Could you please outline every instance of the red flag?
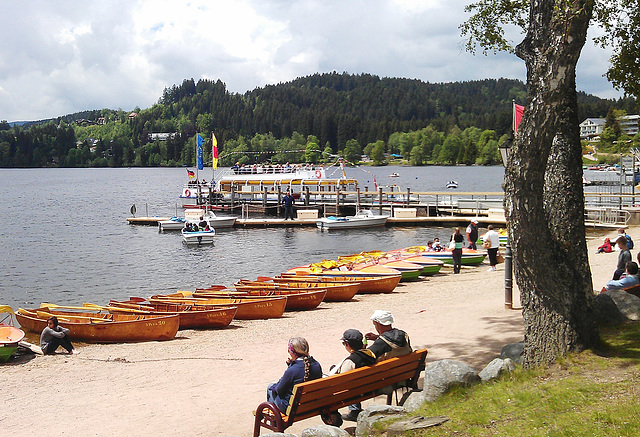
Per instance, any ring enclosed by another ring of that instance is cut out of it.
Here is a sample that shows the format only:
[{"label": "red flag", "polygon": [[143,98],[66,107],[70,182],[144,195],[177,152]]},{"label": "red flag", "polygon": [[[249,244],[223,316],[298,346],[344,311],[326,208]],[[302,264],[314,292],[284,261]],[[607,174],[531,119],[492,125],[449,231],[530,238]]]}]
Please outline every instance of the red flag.
[{"label": "red flag", "polygon": [[518,105],[514,103],[513,114],[513,125],[514,135],[517,131],[518,125],[519,125],[523,116],[524,110],[524,106]]},{"label": "red flag", "polygon": [[378,187],[376,179],[376,178],[375,174],[373,180],[374,184],[374,188],[377,192]]}]

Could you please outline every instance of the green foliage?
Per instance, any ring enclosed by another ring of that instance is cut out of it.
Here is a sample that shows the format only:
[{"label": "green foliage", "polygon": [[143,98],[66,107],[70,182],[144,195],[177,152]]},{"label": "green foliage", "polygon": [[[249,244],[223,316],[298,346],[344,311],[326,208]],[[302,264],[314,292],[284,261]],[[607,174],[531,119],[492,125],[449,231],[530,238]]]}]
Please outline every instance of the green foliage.
[{"label": "green foliage", "polygon": [[[443,84],[429,84],[417,80],[381,78],[371,75],[355,75],[331,73],[313,75],[282,84],[256,89],[243,95],[229,93],[221,81],[187,79],[181,84],[165,89],[158,103],[146,109],[135,108],[136,117],[127,111],[106,109],[80,112],[44,122],[12,127],[7,122],[0,122],[0,167],[167,166],[195,165],[194,136],[198,132],[205,138],[204,161],[211,162],[211,133],[217,134],[220,165],[299,162],[330,162],[339,149],[349,162],[358,162],[363,154],[370,155],[375,145],[379,163],[384,163],[384,153],[399,154],[418,165],[438,163],[459,164],[496,164],[495,144],[480,140],[482,131],[490,129],[500,136],[508,131],[511,124],[511,99],[524,100],[525,86],[519,81],[503,79]],[[611,108],[632,113],[635,101],[631,99],[604,100],[581,93],[578,100],[584,103],[584,118],[605,113]],[[157,133],[171,134],[162,140],[150,138]]]}]

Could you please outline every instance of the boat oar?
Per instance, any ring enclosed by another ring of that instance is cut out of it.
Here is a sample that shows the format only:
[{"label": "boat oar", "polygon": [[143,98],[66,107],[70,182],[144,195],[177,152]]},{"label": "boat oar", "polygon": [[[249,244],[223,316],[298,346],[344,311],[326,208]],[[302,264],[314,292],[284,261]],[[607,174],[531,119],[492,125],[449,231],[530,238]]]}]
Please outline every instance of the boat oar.
[{"label": "boat oar", "polygon": [[76,319],[80,319],[87,320],[91,323],[98,322],[102,323],[103,322],[111,322],[112,320],[100,318],[83,316],[69,315],[58,315],[43,311],[37,310],[36,314],[39,319],[49,318],[54,316],[58,318],[59,320],[67,322],[72,322],[72,320],[66,317],[71,317]]},{"label": "boat oar", "polygon": [[273,279],[272,277],[262,276],[258,276],[257,279],[257,281],[262,282],[266,282],[273,281]]},{"label": "boat oar", "polygon": [[68,306],[58,305],[50,303],[40,303],[40,308],[62,309],[64,309],[85,310],[89,308],[86,307]]}]

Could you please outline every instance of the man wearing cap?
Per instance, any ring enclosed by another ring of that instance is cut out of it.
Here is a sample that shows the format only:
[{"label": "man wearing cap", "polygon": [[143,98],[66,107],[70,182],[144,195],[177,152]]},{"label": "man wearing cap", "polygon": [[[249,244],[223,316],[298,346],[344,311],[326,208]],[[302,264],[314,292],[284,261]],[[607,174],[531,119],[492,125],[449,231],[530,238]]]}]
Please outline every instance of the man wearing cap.
[{"label": "man wearing cap", "polygon": [[394,319],[393,315],[388,311],[380,310],[376,310],[371,317],[376,333],[370,332],[364,336],[369,340],[374,340],[373,344],[368,349],[375,354],[378,362],[390,358],[409,354],[412,350],[408,335],[403,331],[392,326]]},{"label": "man wearing cap", "polygon": [[[341,340],[345,348],[350,355],[343,360],[340,364],[331,368],[329,375],[340,374],[358,368],[369,365],[375,364],[377,360],[375,354],[368,349],[364,348],[363,340],[363,336],[361,332],[355,329],[348,329],[343,334]],[[348,405],[349,410],[348,414],[342,415],[339,421],[332,412],[331,419],[334,426],[341,426],[342,420],[357,421],[357,418],[362,409],[360,403]]]},{"label": "man wearing cap", "polygon": [[618,281],[626,269],[626,264],[632,260],[631,254],[627,247],[627,239],[624,235],[620,235],[616,240],[616,244],[620,251],[618,256],[618,260],[617,267],[615,271],[612,279]]},{"label": "man wearing cap", "polygon": [[476,242],[478,238],[478,224],[479,222],[477,218],[473,218],[470,223],[466,229],[467,238],[468,242],[468,248],[475,250],[477,249]]},{"label": "man wearing cap", "polygon": [[355,329],[348,329],[343,334],[341,340],[345,348],[350,355],[343,360],[339,365],[332,367],[328,375],[332,375],[342,373],[367,365],[375,364],[377,359],[374,353],[368,349],[364,348],[363,341],[363,334],[359,331]]}]

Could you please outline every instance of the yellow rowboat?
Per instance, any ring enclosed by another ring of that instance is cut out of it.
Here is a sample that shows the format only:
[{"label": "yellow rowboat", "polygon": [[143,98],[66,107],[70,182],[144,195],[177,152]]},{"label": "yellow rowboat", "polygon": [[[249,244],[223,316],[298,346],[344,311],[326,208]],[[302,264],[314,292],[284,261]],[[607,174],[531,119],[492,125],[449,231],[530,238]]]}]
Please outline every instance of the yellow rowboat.
[{"label": "yellow rowboat", "polygon": [[261,299],[279,298],[284,296],[287,300],[285,310],[290,311],[297,311],[315,309],[323,302],[327,292],[327,288],[322,289],[300,290],[255,289],[242,291],[235,289],[227,289],[208,292],[197,292],[192,295],[196,298],[227,298],[252,299]]},{"label": "yellow rowboat", "polygon": [[193,297],[191,292],[179,292],[173,294],[152,296],[148,301],[152,303],[168,303],[193,305],[204,309],[236,306],[237,310],[235,318],[239,320],[264,319],[283,317],[288,297],[284,296],[260,299],[238,298],[199,298]]},{"label": "yellow rowboat", "polygon": [[277,281],[273,278],[259,277],[257,281],[241,280],[235,283],[234,286],[238,291],[249,291],[257,289],[280,289],[290,291],[308,291],[325,287],[327,291],[324,300],[326,302],[332,302],[348,301],[352,299],[358,291],[360,284],[356,282],[323,282],[300,282],[281,280]]}]

